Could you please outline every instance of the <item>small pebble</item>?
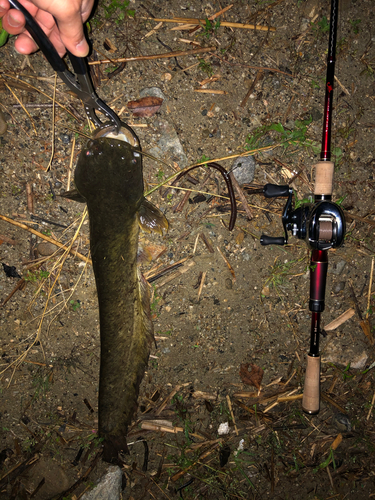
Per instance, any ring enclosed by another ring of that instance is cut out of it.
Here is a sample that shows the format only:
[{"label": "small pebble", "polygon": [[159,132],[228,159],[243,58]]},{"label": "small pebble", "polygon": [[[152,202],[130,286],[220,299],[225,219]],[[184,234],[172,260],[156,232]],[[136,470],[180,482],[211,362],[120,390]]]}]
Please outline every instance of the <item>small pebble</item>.
[{"label": "small pebble", "polygon": [[340,282],[335,285],[334,290],[335,293],[339,293],[341,291],[345,288],[345,282]]},{"label": "small pebble", "polygon": [[71,139],[71,136],[67,134],[60,134],[60,137],[59,135],[61,142],[62,140],[62,143],[66,145],[70,143]]},{"label": "small pebble", "polygon": [[228,289],[232,289],[233,287],[233,283],[231,279],[229,278],[228,277],[225,281],[225,288]]},{"label": "small pebble", "polygon": [[42,242],[37,245],[37,247],[38,253],[42,256],[48,256],[53,254],[58,248],[57,246],[51,243],[47,242]]}]

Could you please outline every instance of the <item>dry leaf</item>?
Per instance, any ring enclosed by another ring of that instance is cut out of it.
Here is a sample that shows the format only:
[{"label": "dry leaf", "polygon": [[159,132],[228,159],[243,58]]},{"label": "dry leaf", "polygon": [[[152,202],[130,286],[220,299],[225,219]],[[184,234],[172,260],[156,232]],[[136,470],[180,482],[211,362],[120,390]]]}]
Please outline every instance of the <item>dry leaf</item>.
[{"label": "dry leaf", "polygon": [[117,48],[112,42],[109,38],[106,38],[103,44],[104,48],[111,53],[115,53],[117,50]]},{"label": "dry leaf", "polygon": [[[261,386],[261,382],[263,377],[263,370],[255,364],[246,363],[248,364],[241,364],[239,373],[242,381],[245,384],[250,385],[255,387],[259,390]],[[251,365],[251,370],[249,373],[248,368]]]},{"label": "dry leaf", "polygon": [[243,241],[245,234],[243,231],[241,231],[236,235],[235,242],[237,245],[241,245]]},{"label": "dry leaf", "polygon": [[150,117],[154,115],[160,108],[162,104],[163,100],[162,98],[149,96],[133,101],[128,102],[127,106],[131,111],[135,117]]}]

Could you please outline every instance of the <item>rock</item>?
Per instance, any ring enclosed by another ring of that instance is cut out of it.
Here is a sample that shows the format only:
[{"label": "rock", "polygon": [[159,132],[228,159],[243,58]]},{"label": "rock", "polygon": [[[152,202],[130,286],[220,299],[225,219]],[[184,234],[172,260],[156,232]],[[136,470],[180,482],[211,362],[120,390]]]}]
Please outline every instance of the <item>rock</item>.
[{"label": "rock", "polygon": [[253,156],[247,156],[245,157],[240,157],[235,160],[232,166],[232,169],[234,176],[239,184],[241,185],[252,182],[254,178],[255,168],[255,160]]},{"label": "rock", "polygon": [[106,474],[100,479],[98,484],[90,491],[84,494],[81,498],[83,500],[120,500],[121,496],[122,488],[122,482],[123,474],[119,466],[110,466]]},{"label": "rock", "polygon": [[159,128],[161,135],[161,137],[156,147],[153,148],[148,152],[152,155],[158,158],[164,159],[166,158],[171,161],[175,161],[181,169],[188,165],[188,160],[182,146],[177,134],[174,128],[171,124],[166,121],[159,122]]},{"label": "rock", "polygon": [[325,348],[321,359],[322,363],[331,363],[345,367],[350,363],[350,368],[362,370],[366,365],[368,355],[365,350],[358,345],[345,345],[343,338],[335,339],[335,344],[331,343]]},{"label": "rock", "polygon": [[156,87],[149,87],[142,89],[139,94],[141,98],[149,96],[154,97],[158,97],[164,100],[166,99],[165,95],[160,88]]},{"label": "rock", "polygon": [[345,265],[346,265],[346,261],[342,260],[333,265],[332,269],[332,273],[336,275],[340,275],[344,269]]},{"label": "rock", "polygon": [[350,432],[352,428],[351,423],[347,416],[340,412],[338,412],[334,414],[333,423],[336,427],[336,428],[342,432]]},{"label": "rock", "polygon": [[51,255],[57,251],[58,249],[59,248],[55,245],[51,243],[47,242],[42,242],[37,245],[37,247],[38,253],[42,256],[47,256]]}]

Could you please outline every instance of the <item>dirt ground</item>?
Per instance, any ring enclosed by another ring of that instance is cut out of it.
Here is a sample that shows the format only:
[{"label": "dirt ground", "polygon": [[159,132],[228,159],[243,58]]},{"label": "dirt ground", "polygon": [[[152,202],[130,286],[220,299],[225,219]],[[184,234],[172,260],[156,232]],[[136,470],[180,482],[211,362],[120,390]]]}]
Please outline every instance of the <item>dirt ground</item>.
[{"label": "dirt ground", "polygon": [[[236,1],[220,18],[221,22],[256,24],[277,29],[264,31],[215,25],[193,30],[170,30],[178,25],[149,19],[184,17],[205,19],[229,5],[221,2],[132,1],[128,8],[135,9],[135,19],[109,1],[101,2],[90,20],[90,37],[98,59],[110,58],[112,63],[93,66],[98,94],[137,132],[144,152],[160,157],[164,163],[144,157],[144,181],[148,191],[182,167],[215,158],[229,171],[237,154],[269,145],[268,150],[255,152],[255,177],[241,187],[252,213],[251,221],[238,199],[238,218],[233,232],[228,230],[230,212],[226,186],[217,172],[200,169],[192,172],[194,184],[185,178],[178,186],[192,190],[188,201],[184,190],[160,188],[149,197],[167,216],[171,228],[165,236],[142,235],[141,244],[154,258],[143,270],[153,289],[151,309],[157,341],[142,383],[138,411],[128,437],[130,454],[124,457],[124,499],[187,498],[367,499],[375,496],[374,383],[374,352],[371,342],[373,317],[374,201],[375,54],[374,43],[375,14],[371,0],[342,1],[339,14],[332,144],[335,161],[334,200],[341,200],[348,228],[344,245],[330,254],[323,328],[350,308],[355,312],[348,320],[321,336],[322,368],[320,414],[307,417],[300,408],[310,333],[309,290],[309,251],[304,242],[292,237],[285,247],[259,245],[260,234],[282,236],[281,215],[285,199],[270,202],[257,192],[265,183],[291,184],[299,200],[306,199],[313,189],[313,166],[317,159],[321,138],[330,6],[327,0]],[[0,261],[10,268],[1,269],[0,372],[0,499],[80,498],[106,470],[97,433],[97,405],[100,350],[98,309],[93,272],[90,264],[88,219],[83,205],[59,196],[73,185],[74,167],[89,130],[80,101],[57,79],[55,98],[59,105],[52,114],[55,76],[40,52],[27,58],[15,53],[12,38],[0,50],[0,104],[9,128],[0,138],[0,214],[27,228],[0,219]],[[160,110],[151,117],[133,117],[126,104],[150,92],[156,86],[164,99]],[[260,391],[242,382],[239,372],[242,364],[256,365],[264,371]],[[181,56],[128,62],[122,70],[116,59],[199,49],[212,46],[210,51]],[[65,245],[72,244],[80,256],[65,253],[30,232],[30,228]],[[282,124],[281,133],[260,127]],[[219,434],[219,424],[229,424],[228,434]],[[109,53],[107,39],[116,47]],[[168,149],[172,141],[182,148]],[[370,329],[367,338],[361,325]]]}]

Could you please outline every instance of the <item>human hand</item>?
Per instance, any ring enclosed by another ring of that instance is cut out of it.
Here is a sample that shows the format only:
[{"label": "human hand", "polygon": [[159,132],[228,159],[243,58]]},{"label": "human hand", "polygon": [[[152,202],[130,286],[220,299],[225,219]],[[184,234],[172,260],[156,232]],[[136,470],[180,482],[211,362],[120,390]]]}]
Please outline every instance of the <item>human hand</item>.
[{"label": "human hand", "polygon": [[[36,20],[55,47],[60,56],[64,55],[67,49],[73,54],[79,57],[85,57],[88,53],[89,47],[84,35],[83,24],[88,18],[95,0],[18,0],[30,13]],[[8,0],[0,0],[0,18],[3,18],[2,24],[4,29],[9,33],[13,35],[19,35],[15,43],[15,47],[18,52],[22,54],[30,54],[38,49],[37,45],[25,29],[25,20],[23,14],[19,11],[11,8]],[[59,25],[56,25],[55,19]]]}]

